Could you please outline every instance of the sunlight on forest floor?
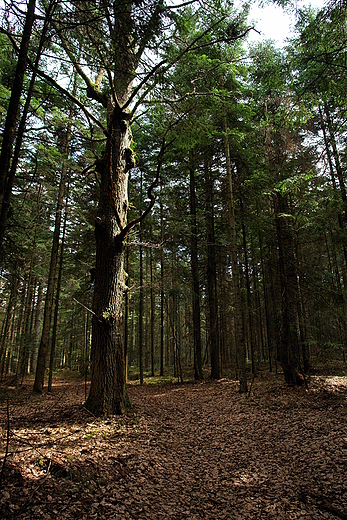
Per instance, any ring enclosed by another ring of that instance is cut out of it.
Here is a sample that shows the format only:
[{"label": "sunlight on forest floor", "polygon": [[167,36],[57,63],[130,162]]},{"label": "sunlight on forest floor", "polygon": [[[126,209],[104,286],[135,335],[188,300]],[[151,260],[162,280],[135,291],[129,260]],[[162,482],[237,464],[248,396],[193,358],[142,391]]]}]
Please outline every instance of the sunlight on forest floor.
[{"label": "sunlight on forest floor", "polygon": [[75,381],[71,378],[55,380],[52,393],[34,397],[31,392],[31,380],[15,391],[2,386],[0,419],[1,433],[0,455],[2,464],[7,438],[6,398],[9,394],[10,428],[10,444],[0,495],[0,517],[5,518],[90,519],[94,518],[135,519],[330,519],[347,517],[346,455],[347,377],[314,375],[308,379],[309,388],[287,388],[281,375],[270,374],[264,371],[255,378],[250,397],[239,395],[236,381],[225,379],[215,382],[206,379],[203,383],[128,385],[128,392],[135,409],[126,416],[103,419],[94,418],[83,406],[85,390],[84,381]]}]

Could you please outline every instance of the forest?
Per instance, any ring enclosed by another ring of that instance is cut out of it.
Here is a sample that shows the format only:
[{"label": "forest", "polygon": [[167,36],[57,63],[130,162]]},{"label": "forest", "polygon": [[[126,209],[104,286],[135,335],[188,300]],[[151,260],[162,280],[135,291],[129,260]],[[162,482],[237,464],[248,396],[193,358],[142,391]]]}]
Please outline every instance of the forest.
[{"label": "forest", "polygon": [[[0,4],[0,454],[0,514],[5,518],[227,518],[347,518],[346,444],[347,266],[346,106],[347,3],[331,0],[320,10],[286,0],[267,1],[295,13],[296,26],[284,47],[260,37],[251,14],[252,2],[181,0],[3,0]],[[165,480],[171,481],[172,491],[165,489]]]}]

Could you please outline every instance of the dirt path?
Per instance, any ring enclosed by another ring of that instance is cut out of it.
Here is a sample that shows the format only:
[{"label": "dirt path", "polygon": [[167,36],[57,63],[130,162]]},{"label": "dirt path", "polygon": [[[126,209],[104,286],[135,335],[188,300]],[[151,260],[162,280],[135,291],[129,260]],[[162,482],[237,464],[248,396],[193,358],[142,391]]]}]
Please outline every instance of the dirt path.
[{"label": "dirt path", "polygon": [[[215,383],[145,386],[130,385],[129,393],[136,410],[127,417],[104,420],[94,419],[81,407],[84,397],[83,385],[58,383],[51,396],[36,398],[25,392],[10,405],[12,431],[9,456],[0,496],[0,517],[22,519],[50,518],[59,519],[216,519],[325,519],[347,518],[347,433],[346,428],[347,406],[347,378],[317,378],[311,378],[310,390],[286,388],[279,379],[256,381],[253,394],[249,399],[239,396],[234,382],[225,380]],[[0,419],[2,427],[1,458],[5,447],[6,406],[3,402]]]}]

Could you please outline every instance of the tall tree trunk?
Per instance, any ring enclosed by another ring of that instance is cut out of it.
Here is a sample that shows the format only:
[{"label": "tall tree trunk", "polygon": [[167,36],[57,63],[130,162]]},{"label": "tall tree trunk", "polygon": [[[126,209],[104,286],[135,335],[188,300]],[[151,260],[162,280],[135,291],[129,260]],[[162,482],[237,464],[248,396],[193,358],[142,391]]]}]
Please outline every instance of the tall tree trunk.
[{"label": "tall tree trunk", "polygon": [[155,373],[155,356],[154,351],[155,329],[154,331],[155,325],[155,297],[154,288],[153,265],[153,252],[151,248],[150,253],[150,348],[151,370],[151,376],[154,377]]},{"label": "tall tree trunk", "polygon": [[9,339],[9,334],[12,317],[14,308],[16,303],[18,288],[18,282],[16,279],[11,285],[10,295],[8,303],[6,312],[6,316],[1,338],[0,347],[0,352],[1,380],[3,374],[6,358],[6,354],[8,349]]},{"label": "tall tree trunk", "polygon": [[300,342],[298,316],[298,302],[297,279],[296,267],[294,255],[294,243],[292,235],[291,224],[288,220],[289,209],[285,199],[281,193],[277,192],[274,196],[274,206],[276,227],[278,244],[280,275],[282,302],[282,320],[281,341],[279,351],[279,358],[287,384],[293,385],[302,385],[304,381],[300,373]]},{"label": "tall tree trunk", "polygon": [[211,368],[211,379],[220,379],[221,375],[220,364],[220,350],[219,339],[218,316],[217,285],[215,247],[214,219],[213,202],[213,180],[207,158],[205,161],[204,169],[205,173],[205,209],[206,229],[207,251],[207,286],[209,317],[209,336],[210,346]]},{"label": "tall tree trunk", "polygon": [[31,356],[30,369],[30,373],[33,374],[35,370],[37,363],[37,355],[40,343],[41,332],[42,318],[43,289],[43,284],[41,280],[38,281],[37,295],[37,299],[35,312],[34,327],[34,336],[33,343],[34,343]]},{"label": "tall tree trunk", "polygon": [[125,261],[126,279],[125,304],[124,327],[124,360],[125,368],[124,366],[125,378],[125,382],[127,382],[128,374],[128,362],[129,340],[129,288],[128,290],[129,284],[129,247],[126,248]]},{"label": "tall tree trunk", "polygon": [[[139,334],[139,364],[140,380],[140,384],[143,385],[143,377],[144,368],[143,363],[144,359],[143,352],[143,315],[144,299],[143,276],[143,247],[142,243],[143,237],[143,227],[141,221],[140,226],[140,239],[139,272],[140,270],[139,276],[140,280],[139,281],[140,285],[139,294],[139,316],[138,320]],[[141,187],[142,185],[142,180],[141,181]],[[142,173],[140,177],[142,178]]]},{"label": "tall tree trunk", "polygon": [[345,221],[347,221],[347,196],[343,171],[337,145],[334,131],[333,126],[331,119],[329,108],[325,101],[324,106],[325,117],[327,121],[327,125],[329,132],[329,141],[331,145],[332,149],[335,166],[336,171],[339,183],[341,197],[343,204]]},{"label": "tall tree trunk", "polygon": [[[339,182],[340,189],[339,196],[343,202],[345,219],[339,211],[338,216],[339,229],[344,230],[346,219],[347,221],[347,198],[343,173],[337,148],[335,137],[333,130],[328,108],[325,103],[325,112],[328,123],[328,129],[320,106],[319,109],[321,128],[322,128],[326,154],[328,160],[329,168],[334,194],[338,194],[338,189],[336,185],[335,172],[337,173]],[[343,230],[343,250],[345,263],[344,272],[347,270],[347,249],[345,232]],[[334,171],[333,158],[335,163],[335,169]],[[327,134],[329,129],[329,135]]]},{"label": "tall tree trunk", "polygon": [[25,303],[23,321],[24,319],[24,325],[22,328],[20,342],[19,357],[17,369],[17,377],[18,381],[20,380],[22,384],[26,372],[27,374],[30,351],[31,340],[30,335],[30,328],[31,314],[33,295],[33,282],[32,278],[33,260],[34,253],[32,253],[32,257],[28,277],[28,288]]},{"label": "tall tree trunk", "polygon": [[243,241],[244,258],[245,266],[246,287],[247,297],[247,301],[248,321],[249,325],[250,345],[251,358],[252,374],[254,374],[256,369],[254,347],[254,339],[253,320],[252,311],[251,292],[249,270],[248,253],[246,233],[246,230],[244,221],[243,204],[242,198],[240,196],[241,218],[241,222]]},{"label": "tall tree trunk", "polygon": [[[70,110],[63,152],[64,156],[59,186],[55,218],[50,265],[44,311],[42,334],[38,355],[37,363],[34,386],[34,392],[40,393],[43,389],[47,355],[48,354],[50,333],[53,305],[56,271],[58,259],[59,241],[65,188],[68,169],[68,158],[74,112],[75,108],[73,103]],[[75,77],[74,93],[77,87],[77,81]]]},{"label": "tall tree trunk", "polygon": [[[28,114],[36,80],[37,72],[43,49],[50,20],[56,5],[56,0],[51,0],[47,8],[43,27],[38,47],[36,51],[36,57],[33,71],[28,89],[21,119],[19,124],[15,147],[11,163],[11,167],[7,156],[8,151],[11,145],[11,152],[12,154],[13,141],[14,135],[10,132],[10,142],[12,139],[12,144],[6,148],[7,152],[5,152],[4,162],[2,165],[2,155],[0,159],[0,179],[0,186],[3,181],[1,179],[5,178],[5,185],[0,188],[0,201],[2,200],[0,207],[0,249],[3,241],[12,191],[13,186],[21,150],[26,124]],[[14,84],[14,88],[12,91],[11,98],[14,90],[18,85]],[[29,1],[28,8],[29,11]],[[19,57],[18,64],[20,59]]]},{"label": "tall tree trunk", "polygon": [[194,374],[195,380],[203,380],[202,363],[201,325],[200,306],[200,288],[199,277],[198,254],[198,247],[197,232],[198,234],[196,215],[196,203],[195,180],[195,175],[192,160],[192,153],[189,170],[190,178],[190,217],[191,228],[190,232],[191,238],[191,264],[192,286],[192,299],[193,321],[193,332],[194,354]]},{"label": "tall tree trunk", "polygon": [[165,312],[165,303],[164,280],[164,222],[163,211],[162,178],[160,184],[160,214],[161,236],[160,264],[160,274],[161,278],[160,287],[160,376],[164,376],[164,332],[165,318],[164,320]]},{"label": "tall tree trunk", "polygon": [[240,287],[240,275],[237,254],[237,241],[235,215],[234,196],[234,190],[231,165],[230,151],[226,116],[223,120],[224,140],[224,145],[226,161],[226,170],[227,174],[229,191],[228,196],[229,201],[228,208],[230,239],[231,267],[232,269],[232,282],[234,301],[235,342],[236,348],[236,352],[237,370],[239,382],[239,387],[240,393],[247,393],[248,389],[247,387],[246,362],[246,350],[244,329],[242,313],[242,301]]},{"label": "tall tree trunk", "polygon": [[[108,136],[104,157],[97,166],[101,181],[99,205],[95,225],[96,247],[96,272],[93,305],[91,364],[92,363],[91,385],[86,407],[96,416],[120,414],[128,404],[125,382],[124,355],[122,340],[122,317],[123,293],[125,288],[124,271],[124,241],[126,237],[126,222],[128,203],[128,173],[131,166],[129,160],[132,140],[128,115],[117,106],[111,110],[108,123]],[[111,107],[114,100],[110,100]]]},{"label": "tall tree trunk", "polygon": [[272,365],[273,347],[272,334],[270,320],[268,290],[265,277],[263,245],[262,236],[259,230],[258,234],[260,257],[260,262],[262,281],[265,312],[266,334],[268,351],[269,365],[269,371],[272,372]]},{"label": "tall tree trunk", "polygon": [[63,227],[61,243],[60,248],[60,253],[57,284],[56,291],[54,314],[53,325],[51,348],[50,353],[49,367],[48,386],[48,392],[52,392],[52,385],[54,364],[56,347],[56,341],[58,322],[59,307],[61,286],[62,275],[63,269],[66,228],[67,224],[69,188],[67,187],[66,199],[65,206],[65,211]]},{"label": "tall tree trunk", "polygon": [[35,17],[35,0],[28,0],[27,9],[21,42],[19,51],[17,64],[8,108],[2,140],[2,144],[0,158],[0,206],[2,206],[4,194],[9,172],[17,122],[17,118],[23,86],[30,40]]}]

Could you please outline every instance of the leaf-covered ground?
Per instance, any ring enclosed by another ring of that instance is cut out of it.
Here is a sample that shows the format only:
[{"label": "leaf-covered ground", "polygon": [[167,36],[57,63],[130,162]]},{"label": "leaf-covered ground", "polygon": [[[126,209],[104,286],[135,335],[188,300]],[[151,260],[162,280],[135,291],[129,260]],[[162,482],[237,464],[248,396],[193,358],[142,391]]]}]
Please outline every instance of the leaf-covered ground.
[{"label": "leaf-covered ground", "polygon": [[[281,376],[257,376],[250,397],[239,396],[235,381],[225,380],[195,384],[129,385],[129,393],[134,409],[128,416],[103,420],[94,418],[83,407],[85,392],[83,384],[61,380],[56,381],[52,395],[32,396],[29,387],[11,393],[9,406],[10,418],[10,445],[0,489],[0,518],[20,519],[226,519],[326,519],[347,518],[347,377],[310,377],[308,392],[303,388],[289,388],[284,385]],[[7,406],[4,397],[1,403],[0,471],[6,446],[7,426]]]}]

